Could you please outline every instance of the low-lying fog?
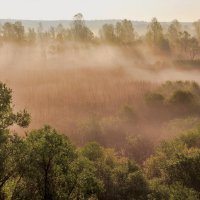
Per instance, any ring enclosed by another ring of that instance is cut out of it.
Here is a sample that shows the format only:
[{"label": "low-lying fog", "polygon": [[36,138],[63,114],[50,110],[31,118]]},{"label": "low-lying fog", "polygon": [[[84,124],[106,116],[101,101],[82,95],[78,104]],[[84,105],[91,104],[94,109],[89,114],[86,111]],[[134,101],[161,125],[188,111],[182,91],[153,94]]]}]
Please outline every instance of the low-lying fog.
[{"label": "low-lying fog", "polygon": [[[62,52],[56,53],[48,46],[44,47],[40,46],[36,47],[22,47],[10,45],[5,45],[0,48],[0,80],[13,89],[13,99],[16,109],[21,109],[25,108],[31,113],[32,119],[30,128],[38,128],[45,124],[49,124],[68,135],[72,135],[78,128],[79,124],[94,116],[100,120],[106,121],[117,116],[123,106],[128,105],[132,106],[135,112],[145,121],[144,101],[143,101],[145,93],[154,88],[159,84],[169,80],[192,80],[200,83],[199,79],[200,71],[178,67],[173,65],[173,57],[156,54],[151,53],[147,48],[140,49],[103,45],[85,45],[71,44]],[[142,125],[144,133],[151,132],[156,132],[158,127],[154,124],[146,124]]]}]

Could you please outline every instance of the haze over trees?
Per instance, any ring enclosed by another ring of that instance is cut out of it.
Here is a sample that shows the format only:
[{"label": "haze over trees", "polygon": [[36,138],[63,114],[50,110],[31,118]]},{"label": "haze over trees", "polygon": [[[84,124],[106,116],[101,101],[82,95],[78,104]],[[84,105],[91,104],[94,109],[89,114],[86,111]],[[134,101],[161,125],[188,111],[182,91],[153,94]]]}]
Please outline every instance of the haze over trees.
[{"label": "haze over trees", "polygon": [[4,83],[0,82],[0,200],[105,200],[200,200],[200,127],[200,84],[199,79],[200,55],[200,22],[196,21],[193,25],[195,33],[191,33],[179,21],[175,20],[166,28],[154,17],[149,24],[145,34],[141,35],[137,33],[132,21],[125,19],[112,24],[106,23],[99,29],[99,34],[95,34],[87,25],[82,14],[78,13],[74,17],[69,28],[61,24],[45,30],[41,22],[37,29],[25,27],[21,22],[7,22],[2,24],[0,32],[0,78]]},{"label": "haze over trees", "polygon": [[80,43],[90,43],[97,44],[106,43],[120,45],[126,45],[134,47],[146,46],[157,51],[159,50],[163,53],[168,53],[175,54],[178,59],[185,60],[194,60],[199,58],[199,21],[194,22],[193,26],[195,33],[190,33],[182,27],[181,23],[176,20],[172,21],[167,30],[164,30],[161,24],[155,17],[149,24],[145,35],[139,35],[135,32],[134,25],[131,21],[125,19],[114,24],[104,24],[100,29],[98,35],[95,35],[87,26],[81,13],[77,13],[74,17],[69,28],[65,28],[61,23],[56,27],[50,27],[49,30],[44,30],[41,22],[38,26],[37,31],[33,28],[24,27],[20,21],[17,21],[13,23],[7,22],[1,26],[1,38],[0,36],[2,42],[10,42],[28,44],[40,44],[47,45],[51,41],[51,47],[47,47],[56,51],[65,50],[67,45],[71,41]]}]

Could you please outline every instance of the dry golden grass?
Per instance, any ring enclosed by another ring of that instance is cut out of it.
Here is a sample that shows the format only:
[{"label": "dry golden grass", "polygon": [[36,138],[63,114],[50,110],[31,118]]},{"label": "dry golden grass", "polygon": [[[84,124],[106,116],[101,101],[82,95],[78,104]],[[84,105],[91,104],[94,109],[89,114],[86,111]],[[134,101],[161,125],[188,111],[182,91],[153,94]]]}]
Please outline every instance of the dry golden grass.
[{"label": "dry golden grass", "polygon": [[[71,134],[78,123],[94,115],[100,118],[108,118],[111,116],[116,116],[121,108],[125,105],[129,105],[133,107],[135,112],[140,116],[143,111],[144,104],[143,99],[144,94],[155,87],[157,83],[170,79],[197,79],[197,73],[189,74],[173,70],[170,71],[165,69],[157,71],[146,69],[148,62],[142,62],[144,55],[137,59],[138,55],[133,52],[121,50],[116,47],[103,46],[69,47],[64,53],[55,55],[47,53],[48,51],[40,47],[15,47],[8,45],[0,48],[0,80],[8,84],[13,90],[13,99],[16,109],[21,109],[25,108],[31,113],[32,119],[30,129],[34,128],[38,128],[46,124],[50,125],[67,134]],[[147,133],[151,129],[147,125]],[[153,61],[151,58],[151,66]],[[150,127],[155,131],[154,127]]]}]

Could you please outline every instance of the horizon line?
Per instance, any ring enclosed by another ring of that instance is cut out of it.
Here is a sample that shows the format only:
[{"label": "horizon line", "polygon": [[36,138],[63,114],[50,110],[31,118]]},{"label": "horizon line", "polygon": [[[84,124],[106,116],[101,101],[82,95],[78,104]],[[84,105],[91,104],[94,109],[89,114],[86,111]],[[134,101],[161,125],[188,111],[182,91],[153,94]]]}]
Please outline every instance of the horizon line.
[{"label": "horizon line", "polygon": [[[73,21],[73,19],[32,19],[16,18],[0,18],[0,20],[4,20],[21,21],[37,21],[41,22],[46,21],[46,22],[59,21]],[[84,21],[121,21],[127,19],[125,20],[129,20],[133,22],[146,22],[148,23],[152,21],[150,20],[151,21],[145,20],[136,20],[124,18],[123,19],[117,18],[119,19],[106,18],[108,19],[84,19]],[[194,21],[180,21],[177,19],[175,19],[173,20],[177,20],[181,23],[192,23],[198,20],[198,19]],[[158,22],[163,23],[168,23],[174,21],[172,20],[167,21],[165,20],[166,21],[162,20],[164,21],[159,21],[159,18],[156,17],[158,21]]]}]

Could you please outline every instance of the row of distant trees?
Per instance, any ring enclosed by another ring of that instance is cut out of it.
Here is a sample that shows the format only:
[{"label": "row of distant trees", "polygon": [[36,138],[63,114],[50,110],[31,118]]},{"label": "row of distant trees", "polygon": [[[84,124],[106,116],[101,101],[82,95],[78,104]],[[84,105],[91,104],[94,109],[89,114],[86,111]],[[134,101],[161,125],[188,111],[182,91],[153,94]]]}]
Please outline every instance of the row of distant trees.
[{"label": "row of distant trees", "polygon": [[40,23],[37,30],[30,28],[26,30],[20,21],[18,21],[13,23],[7,22],[1,26],[1,40],[4,41],[32,44],[38,42],[58,42],[63,43],[67,41],[90,42],[101,42],[124,45],[131,45],[140,43],[147,44],[153,48],[168,52],[175,52],[186,55],[193,59],[199,54],[200,50],[200,20],[193,23],[195,34],[191,35],[188,31],[184,30],[180,23],[175,19],[169,26],[167,32],[164,32],[163,28],[156,18],[153,18],[151,22],[149,23],[147,32],[144,36],[140,36],[136,33],[132,22],[126,19],[116,23],[115,25],[111,24],[104,24],[99,31],[99,35],[97,36],[88,28],[81,13],[80,14],[75,15],[70,27],[66,29],[61,23],[56,27],[50,27],[48,31],[44,30],[42,24]]}]

